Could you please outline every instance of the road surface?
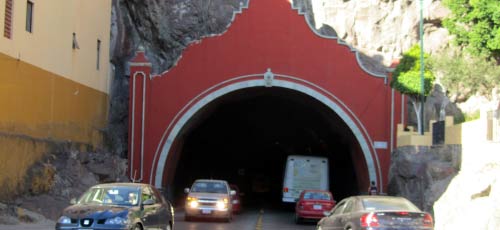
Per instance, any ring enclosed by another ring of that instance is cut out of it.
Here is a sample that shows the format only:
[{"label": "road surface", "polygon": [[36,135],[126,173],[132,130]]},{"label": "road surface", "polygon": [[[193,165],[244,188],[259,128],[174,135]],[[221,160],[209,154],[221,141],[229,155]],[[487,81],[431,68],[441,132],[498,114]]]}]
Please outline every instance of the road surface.
[{"label": "road surface", "polygon": [[[175,212],[175,223],[174,230],[274,230],[278,229],[283,230],[315,230],[315,223],[309,223],[298,225],[294,224],[293,212],[289,211],[257,209],[252,210],[247,210],[239,214],[234,216],[233,220],[229,223],[206,219],[201,219],[188,222],[184,221],[184,212],[181,210]],[[46,221],[46,222],[34,224],[0,225],[0,230],[54,230],[55,222],[51,221]]]}]

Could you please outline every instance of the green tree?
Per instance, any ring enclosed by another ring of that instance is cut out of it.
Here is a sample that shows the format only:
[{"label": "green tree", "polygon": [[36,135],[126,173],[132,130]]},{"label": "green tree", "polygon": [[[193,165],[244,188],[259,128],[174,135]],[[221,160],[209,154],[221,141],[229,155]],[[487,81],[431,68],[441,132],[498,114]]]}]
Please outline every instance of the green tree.
[{"label": "green tree", "polygon": [[480,54],[495,58],[498,61],[500,61],[500,0],[444,0],[443,2],[452,12],[450,16],[444,20],[443,25],[448,29],[451,34],[455,35],[455,42],[460,46],[465,48],[475,55],[480,55]]},{"label": "green tree", "polygon": [[[415,45],[402,55],[403,57],[393,73],[392,79],[390,83],[391,87],[408,96],[414,108],[418,122],[418,129],[420,133],[423,133],[423,125],[420,111],[423,109],[421,105],[422,99],[425,101],[425,99],[431,92],[435,79],[433,72],[431,70],[432,65],[424,61],[424,97],[422,97],[421,87],[420,50],[420,45]],[[424,54],[424,60],[428,58],[428,54]]]},{"label": "green tree", "polygon": [[431,59],[434,73],[438,78],[441,84],[446,88],[448,95],[452,100],[454,102],[461,102],[467,100],[471,95],[479,94],[487,97],[491,99],[491,93],[494,87],[500,85],[500,67],[494,61],[490,61],[484,56],[478,56],[468,55],[458,51],[453,52],[449,50],[437,55],[433,55]]}]

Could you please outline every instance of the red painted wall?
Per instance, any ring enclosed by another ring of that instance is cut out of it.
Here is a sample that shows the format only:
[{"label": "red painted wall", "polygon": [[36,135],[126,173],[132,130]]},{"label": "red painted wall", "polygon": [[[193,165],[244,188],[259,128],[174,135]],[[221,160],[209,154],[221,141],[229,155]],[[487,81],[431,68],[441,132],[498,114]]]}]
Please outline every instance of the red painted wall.
[{"label": "red painted wall", "polygon": [[[163,146],[169,125],[175,122],[175,116],[194,98],[214,85],[232,78],[245,75],[263,73],[269,68],[276,73],[302,78],[328,91],[348,106],[368,132],[367,141],[388,141],[388,149],[377,149],[377,155],[382,172],[379,176],[383,184],[387,184],[387,174],[390,161],[391,109],[391,89],[385,79],[373,76],[363,70],[357,60],[355,53],[347,46],[338,44],[336,39],[324,38],[315,34],[307,24],[306,19],[285,0],[250,0],[248,8],[236,15],[235,19],[226,32],[221,35],[207,38],[188,47],[176,65],[167,72],[157,76],[153,76],[146,94],[146,104],[144,158],[144,182],[154,181],[150,176],[150,171],[156,168],[152,161],[156,161],[154,154],[159,152]],[[395,103],[394,120],[399,122],[401,101]],[[135,163],[130,167],[137,168],[140,160],[137,154],[134,154]],[[131,75],[139,69],[144,66],[131,66]],[[358,182],[367,186],[369,182],[366,178]],[[136,110],[130,112],[138,115],[140,106],[136,106]],[[138,151],[138,145],[134,143],[134,153]],[[359,173],[368,173],[360,168]],[[364,162],[360,167],[367,169]],[[141,90],[135,95],[143,95]],[[138,136],[136,127],[134,135]]]}]

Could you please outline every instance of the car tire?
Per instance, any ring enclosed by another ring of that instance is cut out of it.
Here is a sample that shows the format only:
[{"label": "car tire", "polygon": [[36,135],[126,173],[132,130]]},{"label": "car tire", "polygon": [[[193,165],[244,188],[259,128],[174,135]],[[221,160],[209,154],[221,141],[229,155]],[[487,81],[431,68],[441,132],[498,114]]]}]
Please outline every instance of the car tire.
[{"label": "car tire", "polygon": [[295,215],[295,223],[297,224],[301,224],[302,222],[302,218],[300,218],[296,213]]},{"label": "car tire", "polygon": [[232,215],[229,215],[225,220],[225,222],[230,223],[232,220]]},{"label": "car tire", "polygon": [[142,226],[140,224],[136,224],[133,229],[134,230],[143,230]]}]

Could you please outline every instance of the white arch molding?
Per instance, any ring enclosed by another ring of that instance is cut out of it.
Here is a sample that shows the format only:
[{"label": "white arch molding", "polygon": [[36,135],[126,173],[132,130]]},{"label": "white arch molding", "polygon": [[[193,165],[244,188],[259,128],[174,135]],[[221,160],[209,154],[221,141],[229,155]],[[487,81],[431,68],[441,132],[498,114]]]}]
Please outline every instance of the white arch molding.
[{"label": "white arch molding", "polygon": [[[163,176],[167,158],[173,143],[180,131],[193,115],[201,109],[219,97],[238,90],[255,87],[269,87],[269,81],[263,77],[269,75],[270,71],[269,68],[267,73],[247,75],[233,78],[229,80],[222,82],[206,90],[193,99],[179,112],[166,129],[161,139],[153,160],[151,169],[150,183],[153,184],[153,177],[155,187],[162,187]],[[294,90],[310,96],[322,103],[332,110],[346,123],[353,133],[361,147],[368,168],[368,172],[370,181],[374,181],[378,184],[383,184],[381,170],[378,157],[371,143],[373,142],[359,120],[349,108],[339,100],[334,95],[318,86],[300,78],[279,74],[271,73],[275,77],[279,77],[279,79],[274,78],[271,83],[273,87],[279,87]],[[323,92],[336,99],[339,104],[333,101],[319,91]],[[316,90],[308,86],[313,86],[320,90]],[[377,181],[377,170],[380,176]],[[254,79],[260,75],[261,79]],[[372,157],[372,150],[374,158]],[[165,142],[167,134],[168,136]]]}]

